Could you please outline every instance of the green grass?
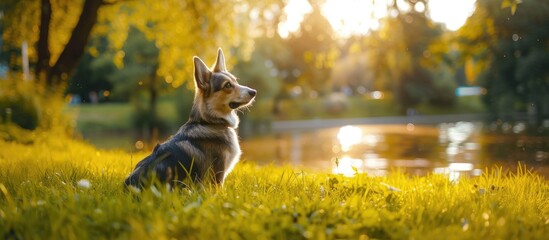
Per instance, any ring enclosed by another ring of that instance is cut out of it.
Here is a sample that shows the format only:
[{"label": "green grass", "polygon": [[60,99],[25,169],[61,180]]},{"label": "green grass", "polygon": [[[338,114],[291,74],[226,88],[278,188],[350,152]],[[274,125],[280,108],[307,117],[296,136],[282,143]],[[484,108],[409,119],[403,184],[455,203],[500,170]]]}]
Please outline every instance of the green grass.
[{"label": "green grass", "polygon": [[75,120],[76,127],[80,130],[84,129],[89,130],[109,130],[118,129],[127,130],[131,129],[131,125],[132,107],[130,103],[109,103],[107,104],[85,104],[68,107],[66,111],[71,118]]},{"label": "green grass", "polygon": [[461,114],[482,113],[486,113],[486,109],[484,105],[481,100],[480,96],[464,96],[462,97],[458,97],[456,100],[455,106],[451,107],[434,106],[427,104],[420,105],[417,109],[420,114],[431,115],[454,114]]},{"label": "green grass", "polygon": [[[347,98],[346,107],[339,110],[329,110],[325,107],[325,103],[318,99],[295,100],[293,101],[288,100],[282,102],[283,114],[280,116],[285,120],[297,120],[307,118],[319,118],[323,119],[338,118],[358,118],[373,117],[396,116],[400,116],[404,114],[398,105],[392,97],[380,99],[374,99],[356,96]],[[445,106],[437,107],[426,103],[418,105],[416,108],[421,115],[461,114],[474,113],[484,113],[485,109],[481,101],[479,96],[458,97],[454,106]],[[252,116],[256,110],[255,105],[251,112]]]},{"label": "green grass", "polygon": [[[282,110],[280,116],[273,116],[272,111],[273,101],[259,101],[254,104],[249,112],[245,113],[248,118],[253,121],[268,121],[277,119],[282,120],[295,120],[311,118],[331,119],[334,118],[356,118],[390,116],[397,116],[402,115],[401,110],[393,100],[388,98],[379,100],[360,97],[352,97],[347,100],[346,107],[340,111],[327,111],[323,101],[318,99],[294,100],[284,100],[281,104]],[[103,103],[101,104],[86,104],[67,107],[66,112],[70,115],[77,130],[86,132],[101,131],[132,131],[132,120],[133,106],[128,103]],[[458,97],[455,107],[438,107],[425,104],[418,106],[419,113],[423,115],[476,113],[484,113],[484,108],[478,96]],[[166,95],[159,101],[158,112],[160,119],[164,120],[168,125],[175,129],[179,128],[181,119],[177,115],[175,97],[170,95]]]},{"label": "green grass", "polygon": [[[378,100],[374,99],[368,99],[361,97],[351,97],[347,99],[344,108],[332,108],[326,107],[326,102],[320,99],[310,99],[288,100],[282,101],[281,105],[283,110],[277,118],[284,120],[297,120],[315,118],[325,119],[342,118],[357,118],[368,117],[391,116],[396,116],[401,115],[399,108],[391,99],[382,99]],[[251,112],[252,116],[256,110],[255,105]]]},{"label": "green grass", "polygon": [[101,151],[87,144],[47,133],[35,132],[33,143],[24,144],[0,140],[0,239],[172,239],[358,239],[374,238],[415,239],[544,239],[549,235],[549,185],[546,179],[519,169],[517,173],[506,174],[496,169],[480,177],[451,182],[445,176],[409,177],[396,172],[386,177],[371,177],[361,174],[351,178],[331,174],[311,172],[306,170],[268,166],[259,167],[249,163],[239,163],[222,188],[204,187],[167,192],[161,187],[135,194],[124,191],[121,183],[133,166],[145,153],[130,154],[120,151]]},{"label": "green grass", "polygon": [[[134,112],[134,107],[129,103],[104,103],[100,104],[84,104],[67,107],[65,111],[73,121],[74,127],[81,131],[126,131],[133,130],[132,125],[132,120]],[[174,99],[169,100],[163,100],[158,103],[158,114],[159,118],[165,121],[169,124],[175,124],[178,120]]]}]

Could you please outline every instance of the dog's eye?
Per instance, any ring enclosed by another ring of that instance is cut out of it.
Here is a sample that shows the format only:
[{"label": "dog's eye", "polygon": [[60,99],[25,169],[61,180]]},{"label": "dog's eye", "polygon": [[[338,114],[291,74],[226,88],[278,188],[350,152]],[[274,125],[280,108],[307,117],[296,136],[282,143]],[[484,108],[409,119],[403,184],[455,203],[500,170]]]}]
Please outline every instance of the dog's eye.
[{"label": "dog's eye", "polygon": [[234,86],[229,82],[228,82],[223,86],[226,88],[231,88]]}]

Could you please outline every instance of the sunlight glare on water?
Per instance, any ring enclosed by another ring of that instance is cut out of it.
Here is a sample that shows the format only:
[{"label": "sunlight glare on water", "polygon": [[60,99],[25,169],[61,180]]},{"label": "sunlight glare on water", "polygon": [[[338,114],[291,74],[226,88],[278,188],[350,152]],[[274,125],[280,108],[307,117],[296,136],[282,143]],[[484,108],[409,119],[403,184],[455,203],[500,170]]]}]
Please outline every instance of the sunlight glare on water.
[{"label": "sunlight glare on water", "polygon": [[[371,176],[383,176],[392,171],[397,171],[414,176],[424,176],[430,174],[441,174],[453,181],[466,177],[480,176],[484,170],[496,165],[513,170],[515,159],[523,159],[529,164],[544,164],[549,158],[549,153],[546,149],[546,139],[537,137],[509,136],[515,134],[511,128],[505,138],[500,138],[501,134],[492,134],[487,130],[493,126],[478,122],[454,122],[429,125],[415,123],[412,116],[404,124],[379,124],[349,125],[330,128],[282,133],[276,136],[276,148],[271,148],[272,144],[264,144],[265,148],[259,148],[257,144],[251,147],[244,145],[244,151],[248,154],[256,152],[257,158],[266,159],[265,163],[274,162],[283,165],[301,166],[316,170],[326,171],[351,177],[361,173]],[[521,128],[520,124],[514,124],[510,127]],[[263,141],[259,143],[271,143]]]},{"label": "sunlight glare on water", "polygon": [[337,135],[337,139],[338,139],[341,145],[341,150],[345,152],[349,151],[351,147],[352,146],[361,143],[362,137],[362,131],[360,128],[348,125],[348,126],[341,127]]},{"label": "sunlight glare on water", "polygon": [[473,170],[474,167],[473,164],[469,163],[450,163],[448,167],[451,171],[469,171]]},{"label": "sunlight glare on water", "polygon": [[361,173],[357,170],[362,168],[362,160],[348,157],[342,157],[344,158],[338,159],[338,163],[336,165],[332,170],[332,173],[337,174],[341,174],[348,177],[352,177],[357,173]]},{"label": "sunlight glare on water", "polygon": [[471,163],[463,163],[459,162],[461,163],[451,163],[447,166],[449,167],[439,168],[435,168],[432,173],[446,175],[450,181],[458,181],[460,177],[463,173],[470,172],[472,173],[470,174],[474,176],[478,176],[483,172],[479,169],[474,169],[474,165]]},{"label": "sunlight glare on water", "polygon": [[353,158],[346,156],[340,159],[338,159],[338,163],[332,168],[332,173],[337,174],[341,174],[348,177],[353,177],[355,174],[366,173],[372,176],[383,176],[387,174],[388,160],[384,158],[380,158],[377,154],[366,154],[364,159],[359,159]]},{"label": "sunlight glare on water", "polygon": [[473,133],[474,129],[474,124],[469,122],[459,122],[455,124],[455,126],[449,128],[448,131],[448,136],[450,141],[456,143],[461,143],[465,141]]},{"label": "sunlight glare on water", "polygon": [[[481,128],[470,122],[458,122],[456,123],[440,124],[439,142],[442,144],[447,144],[446,151],[446,160],[449,162],[447,167],[441,167],[433,169],[434,174],[440,174],[447,175],[450,181],[457,181],[463,174],[467,173],[473,176],[479,176],[483,171],[475,168],[473,161],[478,158],[477,153],[479,146],[478,142],[473,142],[472,139],[474,137],[476,129]],[[463,161],[472,161],[470,162],[461,162]],[[454,161],[461,161],[459,162],[452,162]]]},{"label": "sunlight glare on water", "polygon": [[[385,135],[378,134],[377,129],[370,129],[359,126],[353,126],[349,125],[339,128],[336,135],[338,144],[332,145],[332,153],[345,153],[342,157],[337,159],[332,168],[333,173],[340,174],[351,177],[358,173],[365,173],[374,176],[384,176],[391,168],[407,168],[416,173],[424,172],[431,168],[433,173],[446,175],[452,181],[456,181],[462,176],[478,176],[483,172],[475,167],[474,162],[478,157],[476,153],[480,145],[475,141],[479,126],[469,122],[456,122],[458,123],[439,124],[438,129],[438,141],[446,155],[446,161],[439,161],[427,158],[402,155],[398,158],[387,158],[387,153],[383,153],[389,145]],[[421,145],[416,145],[415,140],[426,136],[425,127],[418,126],[417,133],[415,124],[410,123],[400,128],[395,128],[397,133],[406,132],[416,137],[409,138],[410,143],[403,141],[394,151],[408,152],[421,151]]]}]

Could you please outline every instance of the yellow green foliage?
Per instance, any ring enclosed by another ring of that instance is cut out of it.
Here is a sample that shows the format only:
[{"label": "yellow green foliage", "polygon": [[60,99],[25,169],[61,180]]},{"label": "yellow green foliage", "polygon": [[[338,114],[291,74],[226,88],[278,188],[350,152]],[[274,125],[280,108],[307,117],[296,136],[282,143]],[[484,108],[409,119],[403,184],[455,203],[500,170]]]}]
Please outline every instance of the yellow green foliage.
[{"label": "yellow green foliage", "polygon": [[[147,38],[155,41],[156,47],[160,50],[158,76],[169,80],[173,87],[177,87],[192,79],[192,69],[186,66],[192,66],[191,58],[199,53],[203,59],[214,59],[217,48],[221,47],[230,53],[229,49],[238,47],[238,57],[247,57],[251,52],[253,38],[249,36],[251,20],[249,12],[253,9],[260,11],[269,8],[271,1],[208,1],[192,0],[188,1],[172,0],[159,1],[155,0],[145,0],[143,1],[107,1],[99,8],[98,21],[92,30],[92,37],[104,36],[108,39],[111,50],[115,52],[113,61],[117,67],[122,68],[125,54],[122,50],[128,36],[129,29],[133,26],[145,34]],[[7,0],[0,6],[5,9],[2,21],[5,28],[2,32],[5,46],[19,48],[24,41],[29,46],[36,46],[39,37],[40,15],[41,2],[37,0],[18,1],[14,0]],[[69,39],[83,9],[84,0],[67,1],[63,0],[51,0],[51,16],[49,44],[49,49],[51,53],[50,66],[54,65]],[[33,47],[29,47],[29,61],[34,64],[37,60],[37,50]],[[97,48],[92,46],[88,50],[93,56],[98,54]],[[9,65],[18,65],[21,61],[17,59],[10,59]],[[230,66],[234,65],[235,57],[229,57]]]},{"label": "yellow green foliage", "polygon": [[[23,128],[32,130],[37,128],[46,129],[50,129],[53,131],[69,133],[71,132],[67,118],[62,113],[65,101],[61,96],[63,94],[58,91],[50,92],[46,93],[45,88],[40,84],[34,82],[22,80],[21,78],[13,77],[15,78],[0,79],[0,122],[9,125],[16,125]],[[0,126],[0,129],[8,127],[6,126]],[[18,136],[11,136],[16,138]]]}]

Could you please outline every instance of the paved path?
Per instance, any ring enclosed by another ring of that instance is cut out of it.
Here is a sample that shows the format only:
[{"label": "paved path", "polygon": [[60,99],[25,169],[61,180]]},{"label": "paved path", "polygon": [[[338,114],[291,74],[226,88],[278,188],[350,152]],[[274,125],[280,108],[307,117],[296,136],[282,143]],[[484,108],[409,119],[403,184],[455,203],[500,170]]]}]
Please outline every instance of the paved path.
[{"label": "paved path", "polygon": [[405,124],[409,123],[416,124],[423,124],[427,125],[431,124],[448,123],[463,121],[473,122],[476,121],[481,121],[487,118],[488,114],[457,114],[453,115],[427,115],[405,116],[378,117],[362,118],[340,119],[317,119],[307,120],[285,121],[275,121],[272,125],[272,131],[279,132],[301,130],[307,130],[324,128],[337,127],[348,125],[386,124]]}]

